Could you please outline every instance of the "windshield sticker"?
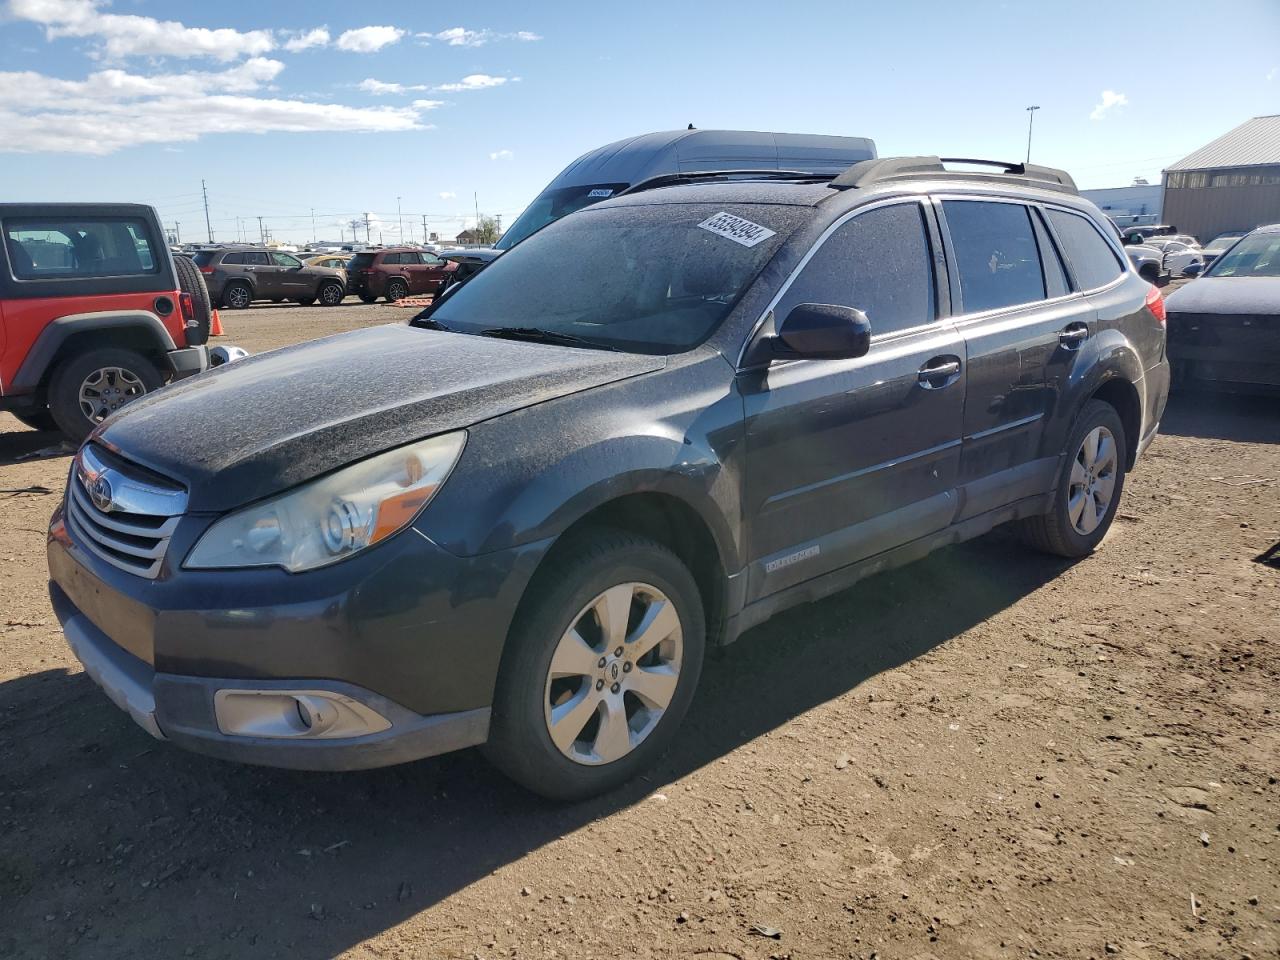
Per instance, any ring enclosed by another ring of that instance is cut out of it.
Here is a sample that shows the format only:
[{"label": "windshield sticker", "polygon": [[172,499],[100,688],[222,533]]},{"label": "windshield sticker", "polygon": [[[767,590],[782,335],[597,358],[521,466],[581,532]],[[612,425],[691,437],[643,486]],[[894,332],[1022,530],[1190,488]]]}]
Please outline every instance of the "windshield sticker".
[{"label": "windshield sticker", "polygon": [[614,190],[611,188],[596,188],[589,191],[588,196],[589,199],[603,199],[612,196]]},{"label": "windshield sticker", "polygon": [[747,247],[752,247],[775,235],[775,231],[740,217],[722,211],[699,223],[698,227],[726,238]]}]

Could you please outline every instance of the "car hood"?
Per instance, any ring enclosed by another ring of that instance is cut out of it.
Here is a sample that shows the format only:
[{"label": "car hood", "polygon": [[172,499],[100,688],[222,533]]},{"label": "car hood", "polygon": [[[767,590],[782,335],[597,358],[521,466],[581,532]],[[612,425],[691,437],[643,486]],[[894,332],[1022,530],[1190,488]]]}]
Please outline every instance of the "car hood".
[{"label": "car hood", "polygon": [[505,340],[390,325],[317,340],[241,360],[176,384],[121,408],[94,436],[95,441],[148,468],[186,484],[191,511],[223,511],[278,492],[368,456],[428,436],[465,427],[530,405],[663,368],[666,358]]},{"label": "car hood", "polygon": [[1195,313],[1248,314],[1280,314],[1280,277],[1209,277],[1199,278],[1166,297],[1166,309],[1171,312]]}]

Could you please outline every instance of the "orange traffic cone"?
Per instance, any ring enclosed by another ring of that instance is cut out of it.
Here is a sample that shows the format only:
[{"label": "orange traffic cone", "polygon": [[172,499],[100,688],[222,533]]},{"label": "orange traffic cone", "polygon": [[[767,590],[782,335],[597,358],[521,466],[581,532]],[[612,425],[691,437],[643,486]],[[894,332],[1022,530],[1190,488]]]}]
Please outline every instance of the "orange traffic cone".
[{"label": "orange traffic cone", "polygon": [[216,337],[220,337],[225,335],[218,311],[216,308],[212,310],[211,325],[211,336]]}]

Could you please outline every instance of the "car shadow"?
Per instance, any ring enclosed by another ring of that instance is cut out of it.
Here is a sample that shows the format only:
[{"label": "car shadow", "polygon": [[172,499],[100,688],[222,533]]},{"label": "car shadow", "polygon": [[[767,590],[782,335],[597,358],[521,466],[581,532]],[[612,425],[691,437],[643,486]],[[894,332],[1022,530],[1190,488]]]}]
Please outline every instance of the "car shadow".
[{"label": "car shadow", "polygon": [[13,419],[5,418],[0,424],[0,467],[14,464],[21,461],[41,458],[45,456],[69,456],[75,452],[70,445],[64,445],[64,438],[60,431],[44,431],[31,429]]},{"label": "car shadow", "polygon": [[1188,390],[1176,388],[1170,397],[1160,428],[1162,434],[1250,443],[1280,443],[1280,399],[1274,396],[1241,395],[1221,392]]},{"label": "car shadow", "polygon": [[[246,767],[192,755],[146,737],[81,674],[50,670],[0,683],[0,887],[0,954],[181,956],[186,949],[242,955],[283,951],[295,958],[327,958],[375,936],[534,850],[630,805],[879,674],[927,653],[1054,579],[1068,562],[1029,552],[998,531],[982,540],[944,550],[904,570],[874,577],[830,599],[789,611],[750,631],[706,666],[701,687],[674,747],[643,777],[605,797],[567,806],[544,801],[505,781],[474,750],[388,769],[346,774],[319,774]],[[839,743],[797,748],[835,756]]]}]

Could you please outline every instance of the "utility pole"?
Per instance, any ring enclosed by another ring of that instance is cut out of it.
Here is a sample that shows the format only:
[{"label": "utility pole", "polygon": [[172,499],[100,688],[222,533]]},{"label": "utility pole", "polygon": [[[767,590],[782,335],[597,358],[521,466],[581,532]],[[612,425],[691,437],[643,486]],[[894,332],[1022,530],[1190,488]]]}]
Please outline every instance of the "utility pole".
[{"label": "utility pole", "polygon": [[496,216],[496,228],[498,236],[500,237],[502,232],[502,217],[500,214]]},{"label": "utility pole", "polygon": [[175,219],[175,242],[179,245],[181,244],[180,231],[180,222]]},{"label": "utility pole", "polygon": [[1026,107],[1028,114],[1028,132],[1027,145],[1026,162],[1029,163],[1031,156],[1031,148],[1032,132],[1034,116],[1034,112],[1041,108],[1037,105]]},{"label": "utility pole", "polygon": [[259,224],[260,232],[260,242],[265,245],[266,241],[266,237],[263,225],[263,217],[258,215],[257,219]]},{"label": "utility pole", "polygon": [[422,218],[423,242],[425,246],[428,242],[427,216],[423,213]]},{"label": "utility pole", "polygon": [[313,231],[313,238],[312,242],[315,243],[317,239],[314,208],[311,208],[311,215]]},{"label": "utility pole", "polygon": [[213,234],[209,212],[206,181],[202,178],[202,190],[204,209],[209,243],[213,244]]},{"label": "utility pole", "polygon": [[364,224],[366,231],[366,243],[371,243],[370,230],[370,219],[369,214],[367,211],[364,215]]},{"label": "utility pole", "polygon": [[473,195],[475,206],[475,228],[478,233],[479,226],[478,194],[478,193],[474,193]]},{"label": "utility pole", "polygon": [[401,197],[397,195],[397,211],[399,227],[399,241],[402,245],[405,241],[404,237],[403,218],[401,211]]}]

